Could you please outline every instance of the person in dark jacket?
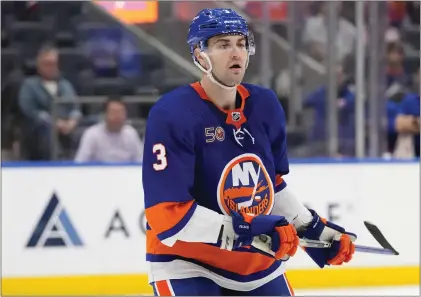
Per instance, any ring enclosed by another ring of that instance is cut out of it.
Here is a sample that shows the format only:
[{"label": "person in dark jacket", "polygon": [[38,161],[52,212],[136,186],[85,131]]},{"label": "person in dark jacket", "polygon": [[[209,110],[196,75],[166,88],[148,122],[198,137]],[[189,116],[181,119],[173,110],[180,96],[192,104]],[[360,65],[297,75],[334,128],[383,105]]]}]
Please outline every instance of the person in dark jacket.
[{"label": "person in dark jacket", "polygon": [[[338,65],[336,70],[337,72],[337,81],[338,85],[337,90],[338,126],[339,150],[337,155],[352,156],[355,154],[354,144],[355,132],[354,107],[355,109],[355,95],[351,90],[349,84],[346,80],[342,65]],[[322,86],[307,97],[304,102],[304,107],[314,109],[314,123],[310,138],[311,146],[312,150],[311,154],[317,156],[322,156],[326,155],[326,145],[328,140],[327,135],[326,123],[327,117],[326,110],[328,99],[328,86]]]},{"label": "person in dark jacket", "polygon": [[[77,125],[80,117],[81,113],[76,102],[76,94],[72,85],[68,80],[61,76],[58,66],[58,52],[54,47],[46,46],[39,51],[37,58],[37,75],[25,79],[20,89],[18,99],[19,106],[23,117],[22,142],[22,146],[24,158],[31,160],[50,160],[53,137],[52,128],[55,126],[62,148],[69,148],[71,144],[71,134]],[[57,97],[59,97],[66,103],[53,104]],[[52,115],[53,106],[55,111]]]}]

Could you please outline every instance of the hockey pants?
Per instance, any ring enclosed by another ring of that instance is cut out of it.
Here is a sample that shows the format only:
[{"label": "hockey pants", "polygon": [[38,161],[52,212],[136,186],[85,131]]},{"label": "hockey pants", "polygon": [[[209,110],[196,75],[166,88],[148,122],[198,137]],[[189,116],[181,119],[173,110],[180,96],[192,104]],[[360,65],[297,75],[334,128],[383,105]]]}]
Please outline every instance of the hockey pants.
[{"label": "hockey pants", "polygon": [[258,288],[251,291],[235,291],[220,287],[216,283],[209,279],[200,277],[185,279],[163,280],[152,283],[155,296],[294,296],[294,292],[284,274]]}]

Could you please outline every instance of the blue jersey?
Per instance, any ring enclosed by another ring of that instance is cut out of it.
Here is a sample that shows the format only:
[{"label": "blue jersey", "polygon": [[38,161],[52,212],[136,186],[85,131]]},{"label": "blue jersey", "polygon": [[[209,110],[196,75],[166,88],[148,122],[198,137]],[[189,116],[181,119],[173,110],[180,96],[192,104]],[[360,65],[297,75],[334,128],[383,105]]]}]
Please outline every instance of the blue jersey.
[{"label": "blue jersey", "polygon": [[[213,244],[177,241],[171,248],[160,242],[182,231],[199,205],[228,216],[232,211],[252,213],[258,215],[270,213],[273,208],[275,193],[287,186],[281,177],[289,172],[286,144],[285,114],[274,92],[248,83],[237,86],[238,108],[228,111],[219,108],[209,100],[199,82],[178,88],[162,97],[153,107],[149,115],[146,130],[143,169],[142,174],[147,222],[147,260],[152,262],[150,281],[174,277],[184,268],[189,277],[209,275],[214,279],[234,284],[249,282],[258,284],[276,271],[280,271],[282,263],[270,257],[255,253],[246,248],[233,251],[223,250]],[[171,266],[171,262],[178,260],[178,266]]]}]

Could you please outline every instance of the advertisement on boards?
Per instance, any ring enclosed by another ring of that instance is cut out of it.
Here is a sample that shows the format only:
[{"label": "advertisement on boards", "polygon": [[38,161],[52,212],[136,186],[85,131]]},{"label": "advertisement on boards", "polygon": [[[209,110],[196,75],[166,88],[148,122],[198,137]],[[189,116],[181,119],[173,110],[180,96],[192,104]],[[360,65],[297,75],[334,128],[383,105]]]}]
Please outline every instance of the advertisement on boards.
[{"label": "advertisement on boards", "polygon": [[[141,166],[83,167],[64,167],[2,168],[3,262],[3,278],[87,275],[146,275],[148,267],[145,257],[145,221]],[[312,165],[296,164],[291,166],[291,172],[285,179],[291,190],[310,208],[317,210],[319,214],[357,234],[359,244],[379,246],[362,224],[364,220],[370,220],[379,226],[400,254],[399,258],[359,253],[347,267],[395,267],[419,265],[419,168],[417,164],[342,164],[318,164]],[[317,267],[302,250],[288,264],[288,270],[313,270]]]},{"label": "advertisement on boards", "polygon": [[109,13],[117,18],[121,21],[126,24],[132,24],[155,23],[158,19],[158,1],[151,1],[93,1],[98,5],[104,9]]}]

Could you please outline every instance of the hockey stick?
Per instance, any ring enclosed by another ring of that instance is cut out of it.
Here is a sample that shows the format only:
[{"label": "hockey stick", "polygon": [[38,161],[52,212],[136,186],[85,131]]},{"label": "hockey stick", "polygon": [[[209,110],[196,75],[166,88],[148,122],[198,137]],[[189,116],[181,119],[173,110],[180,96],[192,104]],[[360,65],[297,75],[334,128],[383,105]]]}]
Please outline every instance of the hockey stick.
[{"label": "hockey stick", "polygon": [[[379,254],[394,255],[398,255],[399,253],[392,248],[391,249],[383,247],[383,248],[374,247],[359,245],[355,245],[355,249],[357,252],[370,253]],[[306,239],[300,239],[300,246],[302,247],[323,248],[328,248],[330,247],[332,243],[327,242],[310,240]]]},{"label": "hockey stick", "polygon": [[383,248],[388,251],[393,255],[399,255],[399,254],[386,239],[378,227],[372,223],[368,222],[369,221],[364,221],[364,224],[370,233]]},{"label": "hockey stick", "polygon": [[[400,255],[390,244],[385,238],[381,232],[378,227],[371,223],[364,221],[364,224],[370,233],[378,242],[383,248],[359,245],[355,245],[355,250],[358,252],[379,254],[392,255]],[[269,254],[273,255],[275,254],[271,249],[271,238],[266,235],[261,235],[254,238],[252,244],[255,248],[259,249]],[[332,243],[323,241],[306,239],[307,238],[300,238],[299,246],[303,247],[312,248],[327,248],[331,247]]]}]

